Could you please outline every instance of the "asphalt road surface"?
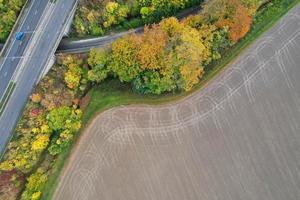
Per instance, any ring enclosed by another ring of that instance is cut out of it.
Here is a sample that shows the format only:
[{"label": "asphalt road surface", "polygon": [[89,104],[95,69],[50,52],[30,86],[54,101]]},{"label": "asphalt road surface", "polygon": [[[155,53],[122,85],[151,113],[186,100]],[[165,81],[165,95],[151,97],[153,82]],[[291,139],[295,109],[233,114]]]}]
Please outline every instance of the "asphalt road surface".
[{"label": "asphalt road surface", "polygon": [[9,45],[5,49],[0,66],[0,95],[2,95],[9,82],[13,81],[16,85],[14,90],[9,99],[9,100],[0,117],[0,152],[3,152],[6,144],[10,138],[15,126],[31,92],[49,61],[63,35],[65,25],[77,3],[77,0],[56,0],[54,4],[47,0],[32,0],[32,1],[27,14],[21,22],[20,30],[27,32],[22,40],[22,41],[9,40]]},{"label": "asphalt road surface", "polygon": [[237,59],[217,78],[208,84],[206,88],[176,103],[162,106],[133,106],[116,108],[105,112],[98,116],[83,134],[70,159],[62,175],[54,197],[57,200],[195,200],[300,200],[300,194],[300,40],[300,5],[298,5],[278,24],[259,39]]}]

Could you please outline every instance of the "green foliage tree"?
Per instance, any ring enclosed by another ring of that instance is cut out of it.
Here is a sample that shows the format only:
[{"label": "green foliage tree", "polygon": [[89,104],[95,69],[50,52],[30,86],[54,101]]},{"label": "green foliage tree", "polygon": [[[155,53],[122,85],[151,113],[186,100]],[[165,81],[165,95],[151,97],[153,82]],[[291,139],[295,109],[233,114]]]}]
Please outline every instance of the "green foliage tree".
[{"label": "green foliage tree", "polygon": [[28,178],[27,179],[27,183],[25,189],[22,194],[21,196],[21,200],[39,200],[41,196],[42,192],[41,192],[43,189],[48,179],[47,174],[46,176],[45,171],[40,168]]},{"label": "green foliage tree", "polygon": [[49,125],[50,129],[51,129],[54,131],[58,131],[62,130],[65,126],[66,121],[69,119],[72,113],[72,109],[66,106],[61,106],[63,107],[56,108],[50,111],[48,115],[47,116],[47,121]]},{"label": "green foliage tree", "polygon": [[71,142],[73,138],[73,134],[79,130],[81,126],[81,121],[82,111],[78,109],[74,109],[64,106],[59,108],[58,108],[51,111],[47,117],[48,122],[50,126],[56,133],[54,137],[52,138],[50,148],[49,146],[48,150],[51,155],[56,155],[63,151],[70,143]]},{"label": "green foliage tree", "polygon": [[91,81],[99,83],[107,77],[109,72],[109,64],[110,56],[108,52],[102,50],[92,49],[91,48],[88,59],[88,63],[91,69],[89,70],[88,75],[88,79]]}]

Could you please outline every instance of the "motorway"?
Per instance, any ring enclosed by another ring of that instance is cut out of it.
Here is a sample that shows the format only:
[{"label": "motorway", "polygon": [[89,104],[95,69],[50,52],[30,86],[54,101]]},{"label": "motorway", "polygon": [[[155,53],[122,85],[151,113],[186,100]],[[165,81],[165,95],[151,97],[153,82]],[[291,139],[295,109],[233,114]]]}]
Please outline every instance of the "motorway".
[{"label": "motorway", "polygon": [[62,0],[56,0],[55,3],[51,3],[50,0],[31,0],[26,8],[14,32],[19,31],[25,31],[25,37],[20,41],[16,41],[13,34],[8,41],[6,46],[1,55],[0,70],[0,97],[4,97],[3,96],[10,83],[14,83],[14,88],[9,99],[0,116],[0,132],[1,136],[0,145],[0,152],[3,152],[6,144],[9,140],[29,95],[33,89],[55,51],[63,35],[64,30],[67,23],[75,9],[77,4],[77,0],[70,0],[66,1]]},{"label": "motorway", "polygon": [[159,106],[125,106],[109,110],[97,116],[80,138],[64,170],[54,196],[54,200],[134,200],[282,200],[300,200],[300,55],[300,5],[298,5],[273,28],[266,33],[244,52],[202,90],[175,103]]},{"label": "motorway", "polygon": [[24,54],[25,50],[28,46],[28,44],[32,38],[34,34],[39,21],[45,9],[48,2],[47,0],[33,0],[30,5],[26,7],[24,11],[28,17],[25,16],[24,19],[20,23],[20,24],[15,32],[20,31],[26,33],[22,41],[15,40],[14,34],[10,39],[6,48],[8,50],[1,55],[0,72],[0,98],[3,97],[9,83],[12,79],[12,77],[18,66],[21,60],[24,59]]}]

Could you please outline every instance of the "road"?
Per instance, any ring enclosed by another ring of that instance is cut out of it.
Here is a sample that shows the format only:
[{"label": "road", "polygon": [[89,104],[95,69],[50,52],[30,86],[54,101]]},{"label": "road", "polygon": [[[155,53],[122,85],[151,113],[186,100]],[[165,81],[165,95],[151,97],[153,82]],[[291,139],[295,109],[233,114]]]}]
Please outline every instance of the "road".
[{"label": "road", "polygon": [[256,41],[251,47],[246,50],[219,75],[202,90],[176,103],[160,106],[130,106],[111,109],[97,116],[81,137],[62,175],[54,196],[54,200],[119,200],[123,199],[134,200],[282,200],[296,200],[300,198],[300,58],[300,5],[298,5],[273,28]]},{"label": "road", "polygon": [[62,0],[58,0],[54,3],[52,3],[48,0],[32,0],[27,8],[23,16],[22,16],[16,31],[22,31],[26,32],[25,36],[21,41],[17,41],[12,37],[8,42],[1,57],[0,68],[0,97],[3,97],[10,82],[16,84],[9,99],[0,116],[0,132],[1,136],[0,145],[0,152],[3,152],[6,144],[9,140],[25,104],[28,98],[50,59],[51,55],[53,55],[63,35],[65,25],[69,19],[77,4],[77,0],[70,0],[66,1]]},{"label": "road", "polygon": [[32,38],[34,34],[39,21],[45,9],[48,2],[47,0],[43,0],[39,1],[37,0],[33,0],[25,9],[25,13],[27,17],[26,17],[21,21],[19,26],[15,32],[20,31],[25,32],[25,36],[21,42],[15,39],[14,35],[9,39],[7,49],[1,57],[0,72],[0,98],[3,97],[8,85],[11,80],[13,75],[16,70],[18,65],[22,59],[24,59],[23,55],[28,44]]}]

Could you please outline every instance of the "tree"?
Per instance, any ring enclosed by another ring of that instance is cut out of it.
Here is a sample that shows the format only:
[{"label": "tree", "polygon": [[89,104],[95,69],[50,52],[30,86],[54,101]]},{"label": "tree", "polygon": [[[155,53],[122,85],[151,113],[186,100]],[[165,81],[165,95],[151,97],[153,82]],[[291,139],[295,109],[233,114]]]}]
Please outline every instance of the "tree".
[{"label": "tree", "polygon": [[141,71],[140,64],[137,59],[138,46],[135,40],[135,36],[126,36],[124,37],[119,39],[112,44],[112,52],[110,68],[112,72],[114,72],[119,78],[121,82],[129,82],[133,80]]},{"label": "tree", "polygon": [[77,132],[81,127],[81,121],[82,111],[78,109],[73,109],[66,107],[61,107],[56,110],[55,113],[52,113],[55,119],[57,119],[53,121],[59,122],[55,124],[60,129],[56,129],[56,133],[52,139],[51,144],[48,150],[51,155],[56,155],[60,153],[69,145],[73,138],[73,134]]},{"label": "tree", "polygon": [[176,17],[172,17],[164,19],[159,23],[159,27],[169,36],[167,37],[173,37],[177,34],[181,33],[182,28],[183,30],[184,25],[179,22]]},{"label": "tree", "polygon": [[40,103],[42,99],[41,95],[39,93],[36,93],[32,94],[30,98],[31,98],[32,102],[36,103]]},{"label": "tree", "polygon": [[124,21],[126,21],[125,20],[127,16],[130,11],[127,5],[121,5],[116,2],[108,2],[105,7],[105,10],[103,14],[103,21],[104,19],[103,26],[106,28],[113,26],[111,25],[116,25]]},{"label": "tree", "polygon": [[51,129],[54,131],[58,131],[63,129],[67,120],[69,119],[72,113],[72,109],[66,106],[61,106],[63,107],[56,108],[52,110],[51,110],[47,116],[47,121],[50,128]]},{"label": "tree", "polygon": [[37,151],[41,151],[45,149],[48,145],[49,143],[49,139],[50,135],[48,134],[42,134],[44,135],[39,135],[37,136],[35,141],[32,144],[32,150]]},{"label": "tree", "polygon": [[64,76],[64,79],[67,85],[70,89],[76,89],[80,86],[80,82],[83,73],[82,66],[83,61],[82,60],[77,58],[74,56],[68,55],[64,60],[63,65],[65,65],[68,69]]},{"label": "tree", "polygon": [[210,23],[215,23],[219,28],[223,28],[227,26],[229,29],[229,35],[230,39],[234,42],[236,42],[243,37],[244,37],[249,30],[252,23],[252,18],[250,13],[249,12],[242,3],[241,0],[212,0],[207,3],[204,7],[204,11],[205,15],[209,18]]},{"label": "tree", "polygon": [[80,16],[76,15],[74,19],[74,22],[73,23],[76,31],[79,36],[83,36],[88,33],[88,29],[85,25],[83,20]]},{"label": "tree", "polygon": [[46,182],[47,182],[48,178],[43,169],[39,168],[38,170],[27,178],[27,183],[24,191],[21,196],[21,200],[36,200],[40,199],[42,193],[40,192],[42,191],[44,187]]},{"label": "tree", "polygon": [[96,82],[98,83],[102,81],[108,76],[109,70],[109,64],[110,56],[108,52],[98,49],[91,49],[89,55],[88,59],[88,63],[91,69],[88,73],[88,79],[91,81]]},{"label": "tree", "polygon": [[146,71],[135,79],[133,82],[134,90],[135,92],[143,94],[150,94],[148,93],[155,94],[160,94],[167,91],[171,91],[175,89],[176,85],[174,81],[172,71],[170,71],[170,73],[162,75],[157,71]]},{"label": "tree", "polygon": [[167,43],[167,34],[158,27],[159,26],[153,25],[150,31],[149,27],[145,27],[144,33],[142,36],[136,37],[134,42],[137,43],[138,50],[137,53],[137,58],[142,70],[150,70],[159,69],[163,67],[162,64],[164,55],[164,51],[166,47]]}]

